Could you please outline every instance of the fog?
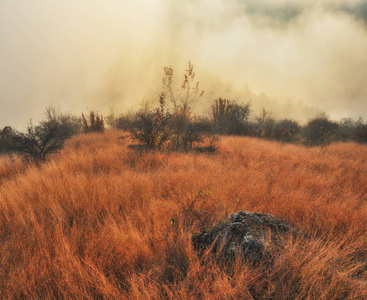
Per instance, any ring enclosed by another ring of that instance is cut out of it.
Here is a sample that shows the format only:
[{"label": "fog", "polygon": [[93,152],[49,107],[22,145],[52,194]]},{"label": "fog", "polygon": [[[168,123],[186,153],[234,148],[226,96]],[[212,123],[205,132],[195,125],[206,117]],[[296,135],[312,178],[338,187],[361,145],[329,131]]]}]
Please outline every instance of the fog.
[{"label": "fog", "polygon": [[137,108],[145,100],[155,99],[160,92],[164,66],[172,66],[174,70],[174,80],[180,82],[189,59],[193,63],[201,88],[206,92],[196,107],[205,111],[216,97],[223,97],[242,102],[251,102],[254,113],[258,113],[263,106],[278,118],[292,118],[303,121],[323,111],[327,112],[332,118],[351,117],[367,117],[367,0],[351,0],[308,1],[300,0],[149,0],[145,1],[121,0],[97,0],[93,1],[73,0],[54,1],[40,0],[1,0],[0,5],[0,128],[7,125],[22,129],[30,118],[37,120],[42,118],[44,109],[50,105],[78,114],[93,109],[107,114],[111,109],[120,113]]}]

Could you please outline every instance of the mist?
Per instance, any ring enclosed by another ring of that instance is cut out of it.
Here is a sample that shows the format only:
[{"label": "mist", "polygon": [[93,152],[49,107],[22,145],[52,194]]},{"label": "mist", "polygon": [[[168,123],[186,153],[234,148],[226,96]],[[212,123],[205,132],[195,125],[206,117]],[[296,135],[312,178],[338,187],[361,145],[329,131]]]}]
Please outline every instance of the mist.
[{"label": "mist", "polygon": [[30,118],[37,120],[42,119],[44,110],[49,104],[77,114],[93,109],[106,114],[112,109],[121,113],[138,108],[142,101],[156,99],[160,92],[164,66],[173,66],[175,81],[180,82],[189,59],[193,64],[201,87],[205,92],[203,98],[196,105],[196,109],[205,111],[216,98],[223,97],[246,103],[251,101],[253,112],[258,113],[263,106],[278,118],[292,118],[303,121],[323,111],[327,112],[331,118],[352,117],[367,117],[367,1],[361,0],[318,1],[314,4],[309,1],[263,0],[185,0],[120,1],[116,0],[92,1],[2,0],[0,4],[0,127],[8,125],[22,129]]}]

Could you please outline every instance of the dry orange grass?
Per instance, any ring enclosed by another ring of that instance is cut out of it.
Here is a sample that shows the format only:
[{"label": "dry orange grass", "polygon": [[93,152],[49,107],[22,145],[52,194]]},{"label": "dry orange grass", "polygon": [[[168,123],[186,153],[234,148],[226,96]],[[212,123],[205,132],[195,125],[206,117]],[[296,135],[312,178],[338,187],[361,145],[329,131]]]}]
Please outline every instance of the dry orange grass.
[{"label": "dry orange grass", "polygon": [[[306,148],[301,146],[281,144],[252,138],[224,137],[219,144],[219,152],[213,155],[157,152],[140,154],[127,148],[128,140],[120,140],[121,132],[109,130],[102,134],[79,135],[70,140],[62,152],[40,168],[23,166],[20,160],[12,163],[5,158],[0,159],[0,298],[5,299],[97,299],[335,299],[367,299],[367,146],[353,144],[335,144],[325,148]],[[190,234],[219,221],[235,211],[242,210],[269,213],[295,224],[311,237],[302,248],[297,240],[286,244],[286,251],[277,258],[273,268],[269,269],[263,264],[256,267],[238,264],[231,268],[221,268],[209,256],[200,261],[190,245]],[[198,200],[187,210],[198,195]]]}]

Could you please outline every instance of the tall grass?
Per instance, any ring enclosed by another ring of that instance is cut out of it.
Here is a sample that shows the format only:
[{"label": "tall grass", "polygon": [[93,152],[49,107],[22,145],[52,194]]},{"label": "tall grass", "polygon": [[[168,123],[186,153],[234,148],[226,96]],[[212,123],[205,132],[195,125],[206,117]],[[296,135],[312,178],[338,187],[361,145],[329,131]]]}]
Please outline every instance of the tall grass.
[{"label": "tall grass", "polygon": [[[226,137],[221,140],[218,153],[212,155],[204,154],[157,152],[138,152],[127,148],[128,140],[119,138],[122,134],[118,131],[107,130],[104,134],[79,135],[70,140],[63,151],[41,167],[25,166],[19,161],[12,163],[5,158],[0,160],[0,299],[50,299],[54,298],[89,299],[103,298],[110,299],[237,299],[367,299],[367,147],[351,143],[330,145],[326,148],[308,148],[243,137]],[[296,225],[311,237],[300,248],[299,241],[289,241],[284,252],[277,257],[272,268],[261,264],[255,267],[238,263],[231,268],[223,268],[209,257],[198,258],[190,243],[190,235],[214,224],[234,212],[242,210],[269,213]]]}]

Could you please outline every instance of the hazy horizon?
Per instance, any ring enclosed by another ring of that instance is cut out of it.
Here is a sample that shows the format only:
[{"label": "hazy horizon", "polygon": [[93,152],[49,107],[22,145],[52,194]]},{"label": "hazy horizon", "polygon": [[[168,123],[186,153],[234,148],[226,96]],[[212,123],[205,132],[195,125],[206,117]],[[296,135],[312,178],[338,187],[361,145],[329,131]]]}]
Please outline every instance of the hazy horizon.
[{"label": "hazy horizon", "polygon": [[175,82],[180,82],[189,59],[193,64],[201,87],[205,92],[199,106],[208,108],[215,98],[222,97],[242,102],[251,102],[255,114],[263,107],[273,112],[273,117],[305,120],[324,110],[333,119],[344,117],[367,117],[367,0],[323,0],[314,4],[304,0],[208,0],[198,1],[158,0],[138,1],[98,0],[94,1],[66,0],[61,2],[42,0],[27,1],[15,0],[2,0],[0,4],[0,128],[9,125],[21,130],[30,118],[37,120],[41,118],[46,107],[52,105],[79,115],[91,109],[107,114],[111,108],[121,113],[131,109],[136,109],[143,100],[156,98],[160,91],[164,66],[173,66]]}]

